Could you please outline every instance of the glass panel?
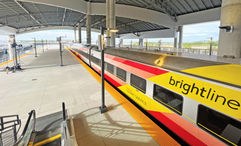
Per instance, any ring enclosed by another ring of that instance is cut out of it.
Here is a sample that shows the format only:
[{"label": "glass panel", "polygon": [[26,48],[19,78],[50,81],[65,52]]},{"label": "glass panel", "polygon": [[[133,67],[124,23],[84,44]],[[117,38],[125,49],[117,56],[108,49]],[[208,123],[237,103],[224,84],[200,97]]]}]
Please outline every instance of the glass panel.
[{"label": "glass panel", "polygon": [[[213,132],[214,132],[222,137],[224,137],[223,138],[217,137],[225,141],[230,144],[232,144],[241,145],[241,122],[225,115],[219,112],[213,110],[209,108],[202,105],[199,105],[198,108],[198,115],[197,122],[200,127],[209,132],[215,136],[216,136]],[[224,138],[227,139],[227,140],[222,139]],[[212,132],[208,131],[211,130]]]},{"label": "glass panel", "polygon": [[106,63],[107,65],[106,69],[108,69],[106,70],[112,74],[114,74],[114,66],[108,63]]},{"label": "glass panel", "polygon": [[122,69],[117,67],[117,77],[124,81],[126,81],[126,71]]},{"label": "glass panel", "polygon": [[160,86],[156,85],[154,85],[154,96],[153,96],[155,100],[161,103],[175,112],[179,114],[182,114],[183,101],[183,97],[180,95],[166,89]]},{"label": "glass panel", "polygon": [[138,89],[139,90],[144,93],[146,93],[146,80],[139,77],[133,74],[131,74],[131,85]]},{"label": "glass panel", "polygon": [[25,133],[24,134],[22,138],[20,136],[21,140],[15,145],[21,146],[28,145],[29,142],[33,131],[34,129],[34,116],[32,115],[30,120],[28,124],[28,125],[25,126],[25,128],[27,128]]}]

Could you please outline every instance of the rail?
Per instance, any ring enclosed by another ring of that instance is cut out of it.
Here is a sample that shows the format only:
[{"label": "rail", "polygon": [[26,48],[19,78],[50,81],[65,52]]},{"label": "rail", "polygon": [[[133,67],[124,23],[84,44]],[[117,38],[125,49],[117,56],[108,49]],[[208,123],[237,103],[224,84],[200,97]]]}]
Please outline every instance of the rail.
[{"label": "rail", "polygon": [[[0,63],[2,63],[10,60],[9,57],[7,50],[8,49],[5,49],[1,51],[0,54]],[[28,46],[23,48],[19,47],[17,49],[17,55],[18,57],[26,53],[28,53],[26,52],[33,49],[32,46]]]},{"label": "rail", "polygon": [[62,104],[63,120],[61,127],[61,146],[72,146],[72,144],[69,131],[67,118],[65,106],[65,105],[64,101]]},{"label": "rail", "polygon": [[27,120],[26,124],[23,131],[18,140],[14,145],[14,146],[27,145],[28,145],[29,142],[32,135],[35,131],[36,119],[36,115],[35,110],[32,110],[29,114],[29,116]]},{"label": "rail", "polygon": [[[175,52],[175,49],[172,47],[163,47],[159,48],[155,46],[148,46],[147,48],[145,47],[141,47],[134,45],[133,46],[127,45],[122,45],[121,48],[126,48],[134,50],[146,50],[150,52]],[[193,48],[183,48],[179,50],[179,52],[186,53],[194,54],[205,55],[210,55],[210,49]],[[216,56],[217,54],[217,50],[213,49],[211,51],[211,55],[212,55]]]},{"label": "rail", "polygon": [[[21,120],[20,120],[18,115],[10,115],[8,116],[4,116],[0,117],[0,146],[6,145],[10,145],[15,143],[17,140],[17,135],[21,126]],[[17,127],[18,125],[18,129]]]}]

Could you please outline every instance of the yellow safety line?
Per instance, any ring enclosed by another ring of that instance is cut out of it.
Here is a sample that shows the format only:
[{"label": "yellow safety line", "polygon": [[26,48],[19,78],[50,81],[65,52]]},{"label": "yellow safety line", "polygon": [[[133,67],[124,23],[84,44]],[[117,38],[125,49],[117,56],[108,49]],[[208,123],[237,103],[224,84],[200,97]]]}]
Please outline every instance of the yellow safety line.
[{"label": "yellow safety line", "polygon": [[33,146],[33,142],[29,142],[28,146]]},{"label": "yellow safety line", "polygon": [[[51,138],[46,139],[35,144],[33,145],[36,146],[41,146],[45,144],[49,143],[60,138],[61,138],[61,134],[59,134],[53,137],[49,137]],[[30,146],[30,145],[29,144],[29,146]]]},{"label": "yellow safety line", "polygon": [[[1,63],[0,62],[0,66],[2,66],[15,60],[16,59],[12,59],[5,62]],[[18,59],[30,54],[34,52],[35,51],[31,51],[31,52],[24,54],[18,57]],[[39,48],[38,50],[40,50]]]}]

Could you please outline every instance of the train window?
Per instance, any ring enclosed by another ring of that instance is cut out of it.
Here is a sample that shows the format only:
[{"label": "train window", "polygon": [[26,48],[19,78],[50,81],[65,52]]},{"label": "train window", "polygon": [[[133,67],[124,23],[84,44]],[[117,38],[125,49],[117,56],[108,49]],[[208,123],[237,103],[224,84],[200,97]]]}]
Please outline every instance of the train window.
[{"label": "train window", "polygon": [[138,89],[139,90],[144,93],[146,93],[146,80],[139,77],[133,74],[131,74],[131,85]]},{"label": "train window", "polygon": [[[209,133],[213,134],[212,132],[217,133],[213,135],[216,136],[216,134],[220,135],[222,138],[218,137],[221,139],[230,144],[234,145],[241,145],[241,122],[227,116],[219,112],[213,110],[205,106],[201,105],[199,105],[198,108],[198,115],[197,120],[198,126],[199,126],[208,132],[211,132]],[[227,139],[229,141],[227,141],[223,139]]]},{"label": "train window", "polygon": [[91,61],[98,65],[98,66],[102,66],[99,64],[101,63],[99,59],[93,56],[91,57]]},{"label": "train window", "polygon": [[97,59],[97,65],[101,67],[101,62],[99,58],[95,58]]},{"label": "train window", "polygon": [[160,86],[156,85],[154,85],[154,96],[153,96],[155,100],[159,102],[172,110],[177,113],[181,115],[182,113],[183,101],[183,97],[180,95],[175,93]]},{"label": "train window", "polygon": [[108,63],[106,63],[107,65],[106,70],[112,74],[114,74],[114,66]]},{"label": "train window", "polygon": [[126,71],[122,69],[117,67],[117,70],[116,74],[117,72],[117,77],[124,81],[126,81]]},{"label": "train window", "polygon": [[82,51],[78,51],[78,53],[85,57],[87,59],[89,59],[89,55],[86,53]]}]

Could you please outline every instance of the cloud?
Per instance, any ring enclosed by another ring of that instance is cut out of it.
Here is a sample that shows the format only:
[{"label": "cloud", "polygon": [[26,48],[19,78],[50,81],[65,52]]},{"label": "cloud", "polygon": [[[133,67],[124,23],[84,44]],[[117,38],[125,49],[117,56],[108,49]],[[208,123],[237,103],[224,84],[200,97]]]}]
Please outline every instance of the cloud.
[{"label": "cloud", "polygon": [[188,25],[184,26],[184,30],[183,35],[184,36],[183,41],[186,42],[201,41],[206,40],[211,37],[213,37],[215,41],[218,40],[219,34],[219,29],[220,21],[216,21],[214,22],[202,23],[198,24]]}]

